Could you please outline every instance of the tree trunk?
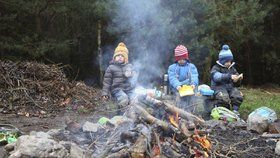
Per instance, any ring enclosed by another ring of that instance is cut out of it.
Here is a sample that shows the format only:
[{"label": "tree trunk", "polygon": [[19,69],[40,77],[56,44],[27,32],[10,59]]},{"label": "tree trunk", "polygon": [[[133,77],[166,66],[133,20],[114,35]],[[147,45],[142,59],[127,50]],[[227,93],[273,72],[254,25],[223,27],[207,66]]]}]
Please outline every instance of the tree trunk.
[{"label": "tree trunk", "polygon": [[99,84],[102,85],[103,77],[102,64],[103,66],[102,62],[103,58],[102,56],[101,41],[101,33],[102,29],[101,20],[98,20],[98,35],[97,39],[98,45],[98,51],[99,67],[99,74],[100,78],[99,80]]},{"label": "tree trunk", "polygon": [[249,42],[247,42],[246,45],[247,48],[246,53],[246,62],[247,72],[247,76],[246,74],[247,78],[248,84],[252,84],[252,76],[251,61],[251,54],[250,56],[251,52],[251,49],[249,45]]}]

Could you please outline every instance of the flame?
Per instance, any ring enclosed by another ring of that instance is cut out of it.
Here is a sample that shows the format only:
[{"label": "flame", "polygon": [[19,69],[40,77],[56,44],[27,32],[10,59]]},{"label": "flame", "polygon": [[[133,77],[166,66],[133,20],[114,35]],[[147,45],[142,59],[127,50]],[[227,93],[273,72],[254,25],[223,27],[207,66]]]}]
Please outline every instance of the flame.
[{"label": "flame", "polygon": [[210,141],[208,140],[206,136],[202,136],[201,138],[198,134],[194,134],[196,135],[193,135],[193,139],[197,142],[205,149],[210,150],[212,146]]},{"label": "flame", "polygon": [[157,145],[155,145],[152,150],[152,157],[156,157],[160,155],[161,154],[160,147]]},{"label": "flame", "polygon": [[177,116],[169,115],[169,120],[171,124],[177,128],[179,127],[178,122],[179,124],[179,116],[177,112],[176,115]]}]

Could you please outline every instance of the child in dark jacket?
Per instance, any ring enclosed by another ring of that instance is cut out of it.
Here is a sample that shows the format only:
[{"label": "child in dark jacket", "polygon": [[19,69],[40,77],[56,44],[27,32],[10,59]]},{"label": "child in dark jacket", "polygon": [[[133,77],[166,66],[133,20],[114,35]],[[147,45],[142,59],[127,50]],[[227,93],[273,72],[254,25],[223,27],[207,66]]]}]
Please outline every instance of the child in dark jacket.
[{"label": "child in dark jacket", "polygon": [[182,45],[178,45],[175,49],[174,51],[175,55],[175,63],[169,66],[168,70],[169,82],[173,91],[176,95],[176,104],[178,107],[190,112],[193,112],[194,107],[193,102],[193,96],[188,96],[180,97],[178,93],[179,89],[184,85],[186,85],[190,86],[194,89],[199,84],[198,73],[196,66],[194,64],[190,63],[189,58],[188,51],[186,47]]},{"label": "child in dark jacket", "polygon": [[133,69],[131,64],[129,64],[128,59],[128,55],[129,51],[124,43],[119,43],[115,50],[113,57],[113,59],[109,66],[106,70],[104,77],[103,83],[102,96],[103,99],[106,100],[111,96],[117,101],[117,104],[119,109],[123,108],[128,105],[130,100],[131,100],[133,95],[133,91],[135,87],[131,84],[130,79],[132,78],[133,74]]},{"label": "child in dark jacket", "polygon": [[216,105],[217,106],[224,106],[230,109],[232,107],[233,111],[238,114],[238,111],[241,104],[243,100],[243,96],[241,92],[236,88],[237,83],[241,81],[243,78],[243,74],[239,74],[235,68],[234,69],[235,62],[233,62],[233,55],[228,45],[223,45],[222,49],[219,53],[219,60],[215,62],[218,63],[212,67],[211,72],[211,88],[215,91]]}]

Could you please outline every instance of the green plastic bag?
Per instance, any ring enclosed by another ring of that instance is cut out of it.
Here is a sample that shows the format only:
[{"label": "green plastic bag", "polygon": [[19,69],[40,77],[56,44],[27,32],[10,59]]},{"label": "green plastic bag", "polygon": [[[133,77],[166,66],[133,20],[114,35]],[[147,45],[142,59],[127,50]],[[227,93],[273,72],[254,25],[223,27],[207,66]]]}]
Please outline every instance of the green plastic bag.
[{"label": "green plastic bag", "polygon": [[9,144],[14,142],[18,140],[16,139],[20,136],[16,133],[14,132],[2,132],[4,131],[0,132],[0,143],[5,143],[5,142]]},{"label": "green plastic bag", "polygon": [[105,117],[101,117],[98,121],[97,123],[102,124],[100,125],[105,125],[106,123],[110,121],[111,120]]},{"label": "green plastic bag", "polygon": [[9,144],[14,142],[17,141],[18,137],[20,136],[20,132],[19,129],[14,126],[10,124],[0,124],[0,143],[7,143]]},{"label": "green plastic bag", "polygon": [[217,107],[213,109],[212,109],[211,113],[211,117],[215,120],[224,120],[230,122],[236,121],[240,120],[239,116],[235,114],[235,113],[224,107]]}]

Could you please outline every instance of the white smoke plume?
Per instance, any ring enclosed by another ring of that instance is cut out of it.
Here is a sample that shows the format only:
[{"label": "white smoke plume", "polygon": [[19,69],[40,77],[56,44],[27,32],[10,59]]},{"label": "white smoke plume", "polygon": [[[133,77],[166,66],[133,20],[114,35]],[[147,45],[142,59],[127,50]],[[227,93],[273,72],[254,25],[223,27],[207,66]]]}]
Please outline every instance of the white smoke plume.
[{"label": "white smoke plume", "polygon": [[161,5],[160,0],[116,0],[112,6],[115,12],[110,14],[112,17],[112,22],[109,26],[107,31],[115,34],[119,34],[119,42],[125,42],[130,52],[129,55],[130,61],[134,66],[139,73],[138,81],[145,87],[154,86],[153,81],[159,81],[167,70],[166,64],[164,63],[169,63],[171,55],[173,57],[173,48],[175,47],[170,40],[172,36],[173,29],[170,20],[171,12],[165,9]]}]

